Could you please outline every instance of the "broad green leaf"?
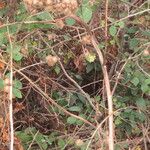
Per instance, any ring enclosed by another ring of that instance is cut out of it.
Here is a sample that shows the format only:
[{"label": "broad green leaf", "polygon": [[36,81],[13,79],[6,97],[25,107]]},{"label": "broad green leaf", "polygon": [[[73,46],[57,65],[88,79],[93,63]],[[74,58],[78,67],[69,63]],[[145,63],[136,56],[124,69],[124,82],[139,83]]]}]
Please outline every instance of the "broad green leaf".
[{"label": "broad green leaf", "polygon": [[146,117],[144,113],[142,112],[137,112],[138,115],[137,116],[141,122],[144,122],[146,119]]},{"label": "broad green leaf", "polygon": [[[82,120],[78,120],[77,119],[76,124],[80,126],[83,125],[84,122]],[[78,115],[82,118],[86,119],[87,118],[86,115],[82,114]]]},{"label": "broad green leaf", "polygon": [[131,28],[127,28],[127,33],[128,33],[132,34],[137,32],[138,31],[138,27],[129,27]]},{"label": "broad green leaf", "polygon": [[23,55],[19,52],[15,52],[17,53],[13,53],[13,59],[16,61],[20,61],[23,57]]},{"label": "broad green leaf", "polygon": [[143,92],[144,93],[148,92],[150,88],[147,84],[145,84],[145,83],[141,85],[141,89]]},{"label": "broad green leaf", "polygon": [[73,106],[67,109],[74,112],[80,112],[81,111],[81,107],[77,106]]},{"label": "broad green leaf", "polygon": [[150,30],[145,30],[147,31],[141,31],[142,35],[149,37],[150,37]]},{"label": "broad green leaf", "polygon": [[129,45],[130,49],[134,49],[137,48],[138,44],[139,46],[139,40],[135,38],[133,38],[132,40],[131,38]]},{"label": "broad green leaf", "polygon": [[0,33],[0,46],[2,46],[2,45],[7,43],[8,41],[6,37],[6,33]]},{"label": "broad green leaf", "polygon": [[20,140],[21,138],[22,143],[26,143],[30,141],[32,141],[32,135],[27,134],[23,131],[16,131],[15,133],[17,137],[19,137]]},{"label": "broad green leaf", "polygon": [[58,141],[58,145],[62,150],[66,144],[66,143],[63,139],[59,139]]},{"label": "broad green leaf", "polygon": [[117,24],[120,28],[124,28],[125,25],[123,21],[118,22]]},{"label": "broad green leaf", "polygon": [[139,83],[139,79],[136,77],[134,77],[131,81],[136,87]]},{"label": "broad green leaf", "polygon": [[22,98],[22,93],[19,89],[13,88],[13,95],[18,98]]},{"label": "broad green leaf", "polygon": [[98,103],[101,99],[100,95],[99,94],[98,96],[95,96],[94,98]]},{"label": "broad green leaf", "polygon": [[117,30],[116,26],[114,26],[112,25],[109,29],[109,31],[110,35],[114,37],[116,35],[117,31]]},{"label": "broad green leaf", "polygon": [[87,23],[91,20],[92,16],[92,9],[90,7],[86,6],[82,6],[81,10],[82,8],[81,12],[81,16],[80,17]]},{"label": "broad green leaf", "polygon": [[80,126],[83,125],[84,122],[82,120],[78,120],[77,119],[76,124]]},{"label": "broad green leaf", "polygon": [[136,105],[141,109],[146,110],[146,103],[144,99],[143,98],[140,98],[136,99]]},{"label": "broad green leaf", "polygon": [[35,140],[39,146],[40,147],[44,150],[46,150],[48,147],[48,145],[45,139],[43,134],[40,133],[39,132],[35,138]]},{"label": "broad green leaf", "polygon": [[84,96],[80,94],[78,94],[78,97],[81,102],[84,103],[86,102],[86,98]]},{"label": "broad green leaf", "polygon": [[71,26],[75,24],[75,20],[71,18],[66,18],[68,19],[65,19],[66,24],[69,26]]},{"label": "broad green leaf", "polygon": [[87,73],[91,72],[94,68],[94,65],[91,63],[87,63],[86,69],[86,73]]},{"label": "broad green leaf", "polygon": [[16,61],[20,61],[22,59],[23,55],[20,53],[21,47],[20,45],[14,45],[13,44],[12,49],[11,48],[9,45],[7,48],[7,52],[10,53],[12,52],[10,51],[12,51],[14,61],[15,60]]},{"label": "broad green leaf", "polygon": [[75,75],[76,79],[80,80],[84,80],[83,79],[81,75],[75,74],[74,77]]},{"label": "broad green leaf", "polygon": [[145,79],[144,83],[145,81],[145,84],[150,85],[150,77],[149,79]]},{"label": "broad green leaf", "polygon": [[53,18],[53,17],[49,12],[45,11],[44,11],[40,13],[36,16],[36,17],[41,20],[52,20]]},{"label": "broad green leaf", "polygon": [[75,124],[77,120],[75,117],[68,117],[67,119],[67,123],[71,124]]},{"label": "broad green leaf", "polygon": [[0,89],[3,89],[4,87],[4,80],[2,79],[0,79]]},{"label": "broad green leaf", "polygon": [[54,69],[57,75],[61,72],[61,70],[59,66],[57,64]]},{"label": "broad green leaf", "polygon": [[122,124],[122,121],[120,117],[117,117],[115,120],[115,125],[118,125]]},{"label": "broad green leaf", "polygon": [[47,150],[48,146],[48,143],[47,142],[42,140],[41,147],[44,149],[42,150]]},{"label": "broad green leaf", "polygon": [[86,5],[87,3],[88,5],[89,0],[82,0],[82,4]]},{"label": "broad green leaf", "polygon": [[143,84],[142,82],[141,89],[144,93],[149,92],[150,92],[150,79],[145,79],[144,82]]},{"label": "broad green leaf", "polygon": [[14,82],[14,85],[13,86],[18,89],[22,89],[22,83],[18,80],[16,79],[12,82]]}]

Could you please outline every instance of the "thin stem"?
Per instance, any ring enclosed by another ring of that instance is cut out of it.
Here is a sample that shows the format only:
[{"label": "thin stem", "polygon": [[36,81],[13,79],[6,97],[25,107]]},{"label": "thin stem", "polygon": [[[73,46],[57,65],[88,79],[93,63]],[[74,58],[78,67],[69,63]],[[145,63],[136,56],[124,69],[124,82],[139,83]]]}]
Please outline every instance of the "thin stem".
[{"label": "thin stem", "polygon": [[13,121],[14,123],[13,118],[13,59],[12,57],[13,53],[12,55],[13,48],[11,39],[9,31],[9,28],[7,27],[8,36],[10,45],[10,79],[9,94],[9,114],[10,128],[10,150],[13,150],[14,140],[14,134]]}]

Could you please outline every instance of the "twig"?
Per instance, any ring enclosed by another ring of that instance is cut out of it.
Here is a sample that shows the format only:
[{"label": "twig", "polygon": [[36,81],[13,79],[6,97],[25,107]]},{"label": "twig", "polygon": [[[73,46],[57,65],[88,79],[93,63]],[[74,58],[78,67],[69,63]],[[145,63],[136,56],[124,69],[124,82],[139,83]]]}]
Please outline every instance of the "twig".
[{"label": "twig", "polygon": [[130,58],[128,59],[127,60],[123,65],[120,71],[119,72],[117,77],[116,78],[115,84],[112,91],[112,95],[114,95],[114,93],[118,84],[121,74],[127,63]]},{"label": "twig", "polygon": [[10,49],[10,79],[9,94],[9,114],[10,128],[10,150],[13,150],[14,140],[14,135],[13,120],[13,105],[12,107],[13,103],[13,91],[12,93],[13,89],[13,57],[12,59],[13,52],[12,54],[13,48],[12,43],[10,35],[8,26],[7,25],[8,39],[9,37]]},{"label": "twig", "polygon": [[90,139],[90,140],[87,145],[86,150],[88,150],[93,138],[94,138],[94,137],[99,129],[100,129],[102,125],[109,117],[108,115],[98,126],[92,135]]},{"label": "twig", "polygon": [[146,76],[150,77],[150,74],[145,71],[139,64],[138,60],[137,59],[136,63],[138,67]]},{"label": "twig", "polygon": [[30,150],[32,145],[36,138],[39,132],[38,130],[34,136],[32,141],[27,149],[28,150]]}]

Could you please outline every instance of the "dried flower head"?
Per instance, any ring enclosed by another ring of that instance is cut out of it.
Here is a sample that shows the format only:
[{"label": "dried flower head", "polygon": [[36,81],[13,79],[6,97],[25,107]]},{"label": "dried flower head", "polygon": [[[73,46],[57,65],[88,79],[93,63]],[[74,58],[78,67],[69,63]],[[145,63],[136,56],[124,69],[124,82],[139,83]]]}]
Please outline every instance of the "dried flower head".
[{"label": "dried flower head", "polygon": [[42,9],[58,14],[62,14],[66,15],[74,13],[78,7],[78,3],[77,0],[23,0],[26,6],[29,11],[36,11],[38,9]]},{"label": "dried flower head", "polygon": [[48,65],[48,66],[52,67],[53,66],[57,63],[58,59],[58,57],[56,56],[49,55],[46,57],[46,61]]}]

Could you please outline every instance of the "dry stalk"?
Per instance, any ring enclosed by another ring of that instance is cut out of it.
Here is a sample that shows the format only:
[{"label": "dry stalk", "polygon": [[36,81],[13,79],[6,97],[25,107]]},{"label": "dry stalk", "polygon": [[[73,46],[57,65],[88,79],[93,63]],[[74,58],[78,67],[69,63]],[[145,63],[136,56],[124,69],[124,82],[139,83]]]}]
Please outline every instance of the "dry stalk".
[{"label": "dry stalk", "polygon": [[[71,17],[81,24],[82,25],[84,26],[88,33],[91,37],[91,41],[93,46],[95,50],[98,55],[99,60],[102,68],[104,80],[105,86],[105,90],[107,97],[108,105],[108,109],[109,119],[108,117],[109,123],[109,138],[108,140],[109,150],[114,150],[114,135],[113,118],[113,109],[112,94],[110,86],[110,81],[109,79],[106,65],[104,63],[104,57],[100,49],[99,48],[97,43],[98,43],[94,35],[87,24],[82,20],[78,17],[74,15],[72,15],[68,17]],[[106,25],[105,23],[106,27],[105,26],[106,31],[105,35],[107,35],[107,22]],[[108,7],[108,1],[106,3],[107,6],[105,7]],[[105,10],[107,11],[108,8]],[[105,17],[108,18],[108,16]],[[106,14],[107,16],[107,13]]]},{"label": "dry stalk", "polygon": [[9,29],[7,26],[7,30],[9,41],[11,51],[10,52],[10,67],[9,65],[10,69],[10,79],[9,94],[8,92],[9,96],[9,115],[10,129],[10,150],[13,150],[14,149],[13,145],[14,147],[14,131],[13,122],[14,124],[13,117],[13,59],[12,57],[13,53],[12,55],[13,48],[11,39],[9,31]]}]

